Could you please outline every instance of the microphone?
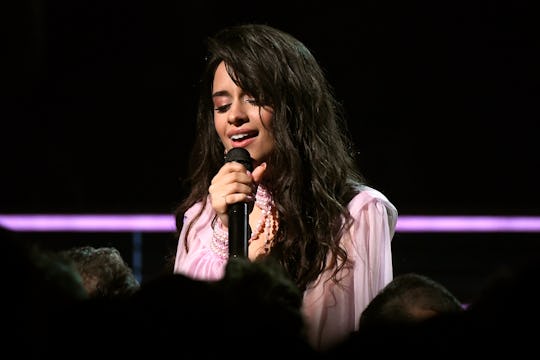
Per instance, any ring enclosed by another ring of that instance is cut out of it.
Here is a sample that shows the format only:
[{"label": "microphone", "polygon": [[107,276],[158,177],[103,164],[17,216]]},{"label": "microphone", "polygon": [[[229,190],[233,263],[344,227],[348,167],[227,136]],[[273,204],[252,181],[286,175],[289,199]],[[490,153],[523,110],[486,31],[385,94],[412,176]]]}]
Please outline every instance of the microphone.
[{"label": "microphone", "polygon": [[[248,242],[251,235],[251,230],[249,226],[249,214],[250,210],[247,202],[240,202],[239,203],[229,204],[228,209],[229,225],[228,223],[229,243],[229,258],[233,258],[248,257]],[[225,156],[225,162],[229,162],[234,161],[242,164],[247,170],[252,171],[253,167],[251,157],[248,151],[245,148],[237,147],[229,150]]]}]

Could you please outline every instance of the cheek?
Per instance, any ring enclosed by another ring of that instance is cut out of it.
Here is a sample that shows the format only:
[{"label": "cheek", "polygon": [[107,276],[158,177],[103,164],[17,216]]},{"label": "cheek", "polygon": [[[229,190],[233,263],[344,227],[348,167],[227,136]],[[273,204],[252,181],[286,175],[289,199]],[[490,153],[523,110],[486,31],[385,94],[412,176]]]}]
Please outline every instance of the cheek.
[{"label": "cheek", "polygon": [[221,136],[221,133],[225,131],[224,130],[226,122],[223,117],[218,115],[219,116],[214,116],[214,127],[217,133]]},{"label": "cheek", "polygon": [[261,120],[265,127],[269,129],[272,127],[273,118],[274,116],[273,112],[266,109],[263,109],[261,112]]},{"label": "cheek", "polygon": [[273,114],[269,112],[267,112],[263,114],[262,119],[261,118],[264,128],[263,132],[265,137],[267,140],[267,151],[269,151],[273,148],[274,144],[273,125]]},{"label": "cheek", "polygon": [[222,121],[223,120],[218,117],[214,117],[214,128],[218,136],[222,142],[223,144],[226,138],[225,134],[226,128],[226,122]]}]

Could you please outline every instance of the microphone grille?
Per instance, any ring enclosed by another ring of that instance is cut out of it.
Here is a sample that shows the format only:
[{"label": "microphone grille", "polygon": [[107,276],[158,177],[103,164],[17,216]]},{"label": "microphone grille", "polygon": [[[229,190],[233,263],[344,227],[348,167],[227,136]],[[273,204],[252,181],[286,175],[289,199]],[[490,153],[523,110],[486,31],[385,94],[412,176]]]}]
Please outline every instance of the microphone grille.
[{"label": "microphone grille", "polygon": [[246,167],[247,170],[251,171],[253,170],[252,161],[251,157],[249,153],[245,148],[240,147],[236,147],[231,149],[230,149],[225,156],[225,162],[229,162],[233,161],[238,162],[242,164]]}]

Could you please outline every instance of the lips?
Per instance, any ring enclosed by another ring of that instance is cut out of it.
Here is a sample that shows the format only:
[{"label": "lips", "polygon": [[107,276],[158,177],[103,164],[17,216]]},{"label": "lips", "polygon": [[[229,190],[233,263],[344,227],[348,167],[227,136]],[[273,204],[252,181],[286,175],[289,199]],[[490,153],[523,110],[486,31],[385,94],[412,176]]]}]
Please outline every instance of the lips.
[{"label": "lips", "polygon": [[229,135],[230,140],[234,143],[239,143],[244,142],[249,139],[256,137],[258,135],[258,131],[254,130],[254,131],[235,132]]}]

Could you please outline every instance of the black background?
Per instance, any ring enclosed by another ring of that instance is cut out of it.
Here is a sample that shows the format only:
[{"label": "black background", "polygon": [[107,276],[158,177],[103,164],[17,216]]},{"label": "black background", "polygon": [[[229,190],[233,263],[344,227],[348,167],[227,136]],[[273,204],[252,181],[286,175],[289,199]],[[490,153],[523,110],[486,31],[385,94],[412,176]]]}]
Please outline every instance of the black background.
[{"label": "black background", "polygon": [[[264,22],[290,32],[310,48],[327,73],[349,116],[351,133],[359,151],[361,169],[371,185],[385,193],[403,215],[424,214],[540,215],[538,142],[539,94],[538,11],[527,1],[367,1],[347,4],[285,1],[259,2],[177,1],[26,1],[19,1],[2,11],[7,37],[4,66],[1,157],[0,213],[171,213],[186,191],[180,187],[194,133],[196,85],[204,60],[204,38],[226,25],[251,21]],[[506,263],[540,251],[540,242],[536,234],[397,234],[394,240],[395,272],[418,271],[433,276],[466,300],[491,272]],[[22,239],[35,239],[55,248],[85,242],[116,244],[130,260],[130,234],[17,234]],[[150,277],[162,266],[164,254],[176,245],[172,234],[144,234],[145,276]]]}]

